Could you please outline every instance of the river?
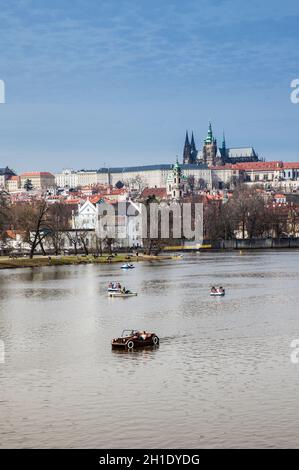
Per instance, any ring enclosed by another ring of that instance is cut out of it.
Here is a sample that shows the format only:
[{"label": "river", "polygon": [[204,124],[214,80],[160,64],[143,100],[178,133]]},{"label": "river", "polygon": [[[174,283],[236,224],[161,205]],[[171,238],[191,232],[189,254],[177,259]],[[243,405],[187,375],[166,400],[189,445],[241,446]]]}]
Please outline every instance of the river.
[{"label": "river", "polygon": [[[0,271],[0,339],[5,348],[5,362],[0,364],[0,447],[45,448],[93,448],[135,448],[292,447],[299,447],[298,429],[299,415],[299,365],[291,362],[291,341],[299,336],[299,253],[295,251],[205,253],[186,255],[180,260],[159,262],[138,262],[134,270],[123,272],[118,265],[85,265],[6,270]],[[112,351],[110,341],[125,328],[149,329],[160,336],[160,348],[121,353]],[[139,294],[136,298],[111,299],[105,294],[109,280],[118,280]],[[222,285],[227,289],[225,298],[211,298],[208,293],[212,284]]]}]

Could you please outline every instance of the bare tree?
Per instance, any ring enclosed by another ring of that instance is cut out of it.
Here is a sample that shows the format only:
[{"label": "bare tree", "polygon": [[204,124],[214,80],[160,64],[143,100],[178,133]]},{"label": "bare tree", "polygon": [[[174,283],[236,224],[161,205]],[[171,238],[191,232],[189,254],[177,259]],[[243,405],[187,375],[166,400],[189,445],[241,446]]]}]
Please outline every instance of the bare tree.
[{"label": "bare tree", "polygon": [[10,220],[11,219],[10,215],[10,200],[9,195],[6,191],[2,190],[0,190],[0,239],[4,239],[5,232],[9,226]]},{"label": "bare tree", "polygon": [[68,238],[71,245],[73,246],[75,255],[79,254],[78,253],[78,248],[80,244],[80,240],[78,232],[78,230],[74,229],[75,230],[70,230],[66,232],[66,234]]},{"label": "bare tree", "polygon": [[13,229],[22,230],[25,234],[24,241],[28,243],[30,247],[30,258],[33,258],[38,246],[40,246],[44,255],[43,241],[49,232],[48,220],[47,222],[48,205],[46,199],[41,201],[34,201],[30,203],[24,203],[11,205],[10,209],[12,222],[11,222]]},{"label": "bare tree", "polygon": [[54,249],[56,255],[58,255],[61,249],[63,241],[65,236],[65,232],[70,228],[71,209],[69,207],[61,203],[55,203],[49,207],[47,218],[49,230],[47,237],[50,241]]},{"label": "bare tree", "polygon": [[233,196],[227,203],[232,219],[237,227],[241,230],[242,238],[250,238],[261,235],[264,229],[264,223],[265,203],[257,188],[251,188],[242,184],[234,191]]},{"label": "bare tree", "polygon": [[109,254],[113,253],[112,252],[112,248],[114,241],[115,243],[115,238],[107,236],[103,239],[104,245],[108,251]]}]

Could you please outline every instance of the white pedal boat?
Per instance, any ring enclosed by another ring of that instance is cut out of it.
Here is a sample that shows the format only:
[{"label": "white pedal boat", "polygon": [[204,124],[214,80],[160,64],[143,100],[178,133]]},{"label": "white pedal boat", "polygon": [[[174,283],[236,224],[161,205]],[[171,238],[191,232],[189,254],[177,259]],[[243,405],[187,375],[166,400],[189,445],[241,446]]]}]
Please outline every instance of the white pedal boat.
[{"label": "white pedal boat", "polygon": [[127,263],[123,265],[122,264],[121,269],[132,269],[136,267],[132,264],[129,264]]},{"label": "white pedal boat", "polygon": [[108,292],[108,296],[110,297],[117,298],[122,298],[133,297],[137,296],[137,293],[129,292],[124,293],[122,292]]}]

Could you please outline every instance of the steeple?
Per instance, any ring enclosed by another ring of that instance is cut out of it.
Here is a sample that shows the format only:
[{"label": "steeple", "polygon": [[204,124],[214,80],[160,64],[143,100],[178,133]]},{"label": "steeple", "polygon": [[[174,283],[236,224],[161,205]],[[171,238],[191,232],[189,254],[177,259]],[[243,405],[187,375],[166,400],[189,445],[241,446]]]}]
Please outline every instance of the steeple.
[{"label": "steeple", "polygon": [[211,122],[209,122],[209,126],[207,138],[206,137],[205,142],[206,144],[210,144],[212,143],[214,139],[213,140],[213,135]]},{"label": "steeple", "polygon": [[226,149],[226,147],[225,134],[223,130],[223,135],[222,148],[225,149]]},{"label": "steeple", "polygon": [[188,133],[188,131],[186,131],[185,143],[185,147],[189,147],[190,145]]},{"label": "steeple", "polygon": [[168,194],[172,199],[179,200],[182,198],[184,190],[184,184],[182,176],[182,169],[179,162],[178,157],[177,157],[175,163],[172,168],[172,172],[168,174],[167,181],[167,192]]},{"label": "steeple", "polygon": [[190,163],[191,157],[191,146],[189,140],[188,131],[186,131],[185,144],[184,143],[183,158],[183,163]]},{"label": "steeple", "polygon": [[223,136],[222,145],[220,149],[219,148],[220,152],[223,165],[224,164],[226,163],[227,156],[227,152],[226,145],[225,134],[223,130]]},{"label": "steeple", "polygon": [[180,173],[181,173],[181,165],[180,167],[178,156],[176,156],[176,162],[173,167],[174,171]]},{"label": "steeple", "polygon": [[213,166],[216,164],[217,158],[217,141],[215,137],[214,139],[211,122],[209,122],[208,134],[204,142],[202,154],[203,156],[203,162],[209,166]]},{"label": "steeple", "polygon": [[198,154],[195,143],[193,132],[192,131],[191,144],[191,163],[195,164],[197,159],[197,154]]}]

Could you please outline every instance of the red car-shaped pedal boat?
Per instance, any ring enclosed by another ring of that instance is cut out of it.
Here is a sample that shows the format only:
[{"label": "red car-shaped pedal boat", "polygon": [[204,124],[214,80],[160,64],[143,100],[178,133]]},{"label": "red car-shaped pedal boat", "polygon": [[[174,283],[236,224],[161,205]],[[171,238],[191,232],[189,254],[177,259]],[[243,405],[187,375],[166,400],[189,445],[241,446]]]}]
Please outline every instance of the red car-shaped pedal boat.
[{"label": "red car-shaped pedal boat", "polygon": [[138,348],[150,346],[159,346],[159,340],[158,336],[154,333],[150,333],[145,331],[131,330],[123,330],[121,337],[113,339],[111,344],[113,349],[126,349],[131,350],[135,348]]}]

